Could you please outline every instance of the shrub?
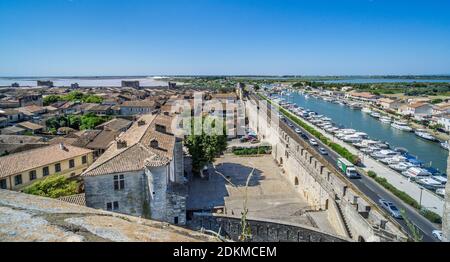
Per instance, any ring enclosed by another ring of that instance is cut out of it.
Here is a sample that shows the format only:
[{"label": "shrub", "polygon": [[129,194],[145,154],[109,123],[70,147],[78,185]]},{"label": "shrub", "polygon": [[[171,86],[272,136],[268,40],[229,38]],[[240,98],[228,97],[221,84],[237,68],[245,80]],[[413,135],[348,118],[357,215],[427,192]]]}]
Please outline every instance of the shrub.
[{"label": "shrub", "polygon": [[40,196],[48,197],[53,198],[57,198],[65,196],[73,195],[78,193],[78,183],[75,181],[71,181],[61,175],[53,175],[34,183],[23,190],[24,193]]},{"label": "shrub", "polygon": [[374,180],[377,176],[377,174],[373,171],[368,171],[368,173],[367,173],[369,177],[374,178]]},{"label": "shrub", "polygon": [[422,209],[420,212],[422,215],[430,221],[434,223],[441,224],[442,222],[442,217],[437,214],[431,211],[426,209]]},{"label": "shrub", "polygon": [[268,154],[271,152],[271,148],[267,146],[259,146],[261,147],[251,148],[234,148],[233,150],[233,154],[238,155],[253,155],[264,154]]}]

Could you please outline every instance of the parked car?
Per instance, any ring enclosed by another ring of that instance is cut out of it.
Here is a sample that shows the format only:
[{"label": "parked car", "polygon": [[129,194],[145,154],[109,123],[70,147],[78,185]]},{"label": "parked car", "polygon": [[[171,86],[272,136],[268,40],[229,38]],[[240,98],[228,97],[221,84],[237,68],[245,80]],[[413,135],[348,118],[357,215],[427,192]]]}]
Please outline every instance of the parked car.
[{"label": "parked car", "polygon": [[432,236],[437,240],[442,241],[442,231],[438,230],[433,230],[432,232]]},{"label": "parked car", "polygon": [[393,217],[398,219],[402,219],[401,213],[400,211],[393,203],[383,199],[380,199],[379,202],[382,208],[383,208]]},{"label": "parked car", "polygon": [[309,139],[306,135],[302,133],[301,136],[304,140],[309,140]]},{"label": "parked car", "polygon": [[293,124],[289,122],[288,125],[289,127],[293,127]]},{"label": "parked car", "polygon": [[310,139],[310,144],[314,146],[318,146],[318,144],[316,140],[314,139]]},{"label": "parked car", "polygon": [[319,148],[319,152],[323,155],[328,155],[328,152],[324,149],[326,148]]},{"label": "parked car", "polygon": [[301,134],[302,133],[300,129],[298,128],[296,128],[295,131],[296,133]]}]

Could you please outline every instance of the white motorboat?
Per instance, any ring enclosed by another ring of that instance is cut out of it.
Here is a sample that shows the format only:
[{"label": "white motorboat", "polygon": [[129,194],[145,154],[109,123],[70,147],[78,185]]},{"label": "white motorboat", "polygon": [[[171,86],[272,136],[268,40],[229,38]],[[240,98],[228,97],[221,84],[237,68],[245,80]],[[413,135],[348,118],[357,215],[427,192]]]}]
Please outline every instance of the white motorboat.
[{"label": "white motorboat", "polygon": [[372,110],[370,108],[366,107],[364,107],[361,111],[361,112],[370,114],[371,112],[372,114]]},{"label": "white motorboat", "polygon": [[397,159],[393,157],[390,157],[386,158],[380,159],[380,163],[381,162],[388,165],[395,164],[399,163],[400,161]]},{"label": "white motorboat", "polygon": [[441,142],[440,145],[441,147],[447,150],[449,150],[450,148],[450,146],[448,142],[446,140],[445,142]]},{"label": "white motorboat", "polygon": [[408,169],[401,174],[413,180],[415,180],[419,178],[427,177],[431,176],[431,173],[424,169],[417,167],[412,167]]},{"label": "white motorboat", "polygon": [[345,136],[341,139],[345,142],[352,143],[357,143],[363,141],[361,140],[363,139],[355,134],[351,135]]},{"label": "white motorboat", "polygon": [[410,132],[414,130],[410,127],[408,125],[406,122],[398,121],[393,121],[395,122],[391,124],[392,127],[400,130]]},{"label": "white motorboat", "polygon": [[442,184],[431,177],[426,177],[424,178],[418,178],[416,179],[416,183],[428,189],[434,190],[434,189],[438,188],[442,188]]},{"label": "white motorboat", "polygon": [[447,181],[448,183],[447,177],[436,175],[438,176],[433,176],[432,178],[436,181],[440,183],[442,185],[446,185]]},{"label": "white motorboat", "polygon": [[408,169],[412,167],[413,166],[409,163],[405,162],[400,162],[396,164],[390,164],[389,167],[396,171],[401,172],[406,171]]},{"label": "white motorboat", "polygon": [[390,124],[392,121],[390,117],[384,116],[380,118],[380,120],[383,124],[384,123]]},{"label": "white motorboat", "polygon": [[415,135],[417,135],[417,136],[430,141],[437,141],[437,139],[426,131],[427,130],[419,129],[415,131]]},{"label": "white motorboat", "polygon": [[363,139],[367,139],[368,138],[368,134],[363,132],[356,132],[354,135],[358,136]]},{"label": "white motorboat", "polygon": [[373,112],[372,111],[371,116],[375,118],[380,118],[381,116],[381,114],[377,112]]},{"label": "white motorboat", "polygon": [[436,189],[436,194],[440,195],[441,196],[445,196],[445,188],[438,188],[440,189]]},{"label": "white motorboat", "polygon": [[380,151],[372,153],[371,156],[377,159],[381,159],[395,156],[399,154],[399,153],[396,152],[391,150],[380,150]]},{"label": "white motorboat", "polygon": [[377,143],[377,146],[382,149],[389,149],[390,146],[387,144],[382,142],[378,142],[380,143]]},{"label": "white motorboat", "polygon": [[361,148],[360,151],[364,153],[369,154],[373,152],[374,151],[373,148]]}]

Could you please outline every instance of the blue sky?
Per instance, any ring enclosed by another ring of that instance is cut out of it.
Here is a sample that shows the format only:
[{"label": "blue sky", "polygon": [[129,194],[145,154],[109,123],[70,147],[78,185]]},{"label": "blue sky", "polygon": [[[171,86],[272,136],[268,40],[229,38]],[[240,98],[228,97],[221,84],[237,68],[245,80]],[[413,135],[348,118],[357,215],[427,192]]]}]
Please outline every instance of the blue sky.
[{"label": "blue sky", "polygon": [[401,0],[318,0],[314,1],[272,0],[159,0],[0,0],[0,76],[50,76],[96,75],[211,74],[267,74],[330,75],[361,74],[450,74],[450,1],[444,0],[411,1]]}]

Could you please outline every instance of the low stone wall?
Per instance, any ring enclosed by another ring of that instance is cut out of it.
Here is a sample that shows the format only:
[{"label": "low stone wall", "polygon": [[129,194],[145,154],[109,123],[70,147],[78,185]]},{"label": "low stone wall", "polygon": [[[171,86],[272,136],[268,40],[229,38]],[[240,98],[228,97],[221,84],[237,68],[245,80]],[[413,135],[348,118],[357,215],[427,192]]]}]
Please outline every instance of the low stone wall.
[{"label": "low stone wall", "polygon": [[[313,228],[268,220],[260,220],[246,219],[251,228],[251,234],[252,236],[249,242],[346,242],[347,240],[318,230]],[[225,236],[237,242],[241,233],[241,219],[237,217],[233,217],[204,213],[194,213],[193,217],[189,224],[189,227],[196,230],[204,229],[216,232],[220,232],[222,236]]]}]

